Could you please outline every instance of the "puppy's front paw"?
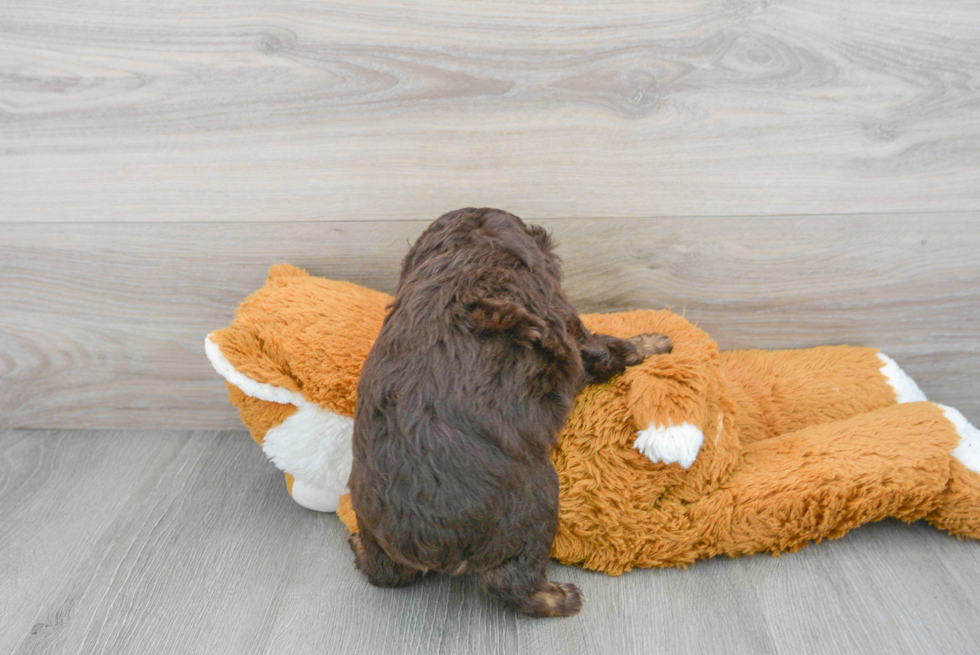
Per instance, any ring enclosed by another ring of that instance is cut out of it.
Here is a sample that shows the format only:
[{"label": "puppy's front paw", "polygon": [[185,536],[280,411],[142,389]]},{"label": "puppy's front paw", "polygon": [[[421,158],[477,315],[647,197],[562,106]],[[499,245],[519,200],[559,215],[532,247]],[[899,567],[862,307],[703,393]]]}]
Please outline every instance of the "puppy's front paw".
[{"label": "puppy's front paw", "polygon": [[673,347],[671,339],[665,335],[657,333],[649,333],[647,334],[640,334],[626,340],[636,348],[636,357],[627,359],[627,365],[632,366],[640,363],[647,357],[662,354],[667,354],[671,352]]}]

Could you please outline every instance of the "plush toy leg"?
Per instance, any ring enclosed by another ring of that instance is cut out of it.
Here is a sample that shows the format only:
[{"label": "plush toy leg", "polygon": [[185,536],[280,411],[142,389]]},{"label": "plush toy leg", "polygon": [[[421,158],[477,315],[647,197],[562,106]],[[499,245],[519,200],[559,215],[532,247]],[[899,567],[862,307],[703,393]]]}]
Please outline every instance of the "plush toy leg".
[{"label": "plush toy leg", "polygon": [[333,512],[337,511],[340,495],[333,491],[320,488],[300,480],[295,479],[291,474],[285,473],[287,489],[292,497],[299,505],[311,510],[323,512]]},{"label": "plush toy leg", "polygon": [[952,451],[953,459],[951,464],[950,479],[940,507],[926,517],[928,521],[937,527],[955,535],[980,539],[980,430],[969,423],[963,415],[953,408],[939,405],[944,414],[956,430],[960,438],[956,448]]},{"label": "plush toy leg", "polygon": [[708,546],[700,555],[793,551],[812,541],[840,537],[854,527],[888,517],[911,521],[928,516],[936,522],[968,532],[978,519],[976,479],[965,477],[951,455],[961,438],[938,405],[924,402],[895,405],[840,421],[813,427],[747,445],[738,469],[723,487],[693,508],[695,521],[712,522],[719,538],[716,546]]},{"label": "plush toy leg", "polygon": [[894,362],[874,349],[845,346],[825,346],[800,350],[765,351],[761,350],[728,351],[721,354],[723,367],[732,398],[739,407],[738,422],[740,440],[743,445],[816,425],[844,419],[902,402],[925,400],[924,396],[912,380]]},{"label": "plush toy leg", "polygon": [[336,513],[342,522],[351,534],[357,534],[359,531],[357,524],[356,517],[353,510],[350,498],[350,494],[345,494],[341,496]]},{"label": "plush toy leg", "polygon": [[951,472],[949,484],[940,507],[926,517],[931,524],[954,535],[976,539],[980,539],[980,474],[970,470],[957,460],[951,463]]}]

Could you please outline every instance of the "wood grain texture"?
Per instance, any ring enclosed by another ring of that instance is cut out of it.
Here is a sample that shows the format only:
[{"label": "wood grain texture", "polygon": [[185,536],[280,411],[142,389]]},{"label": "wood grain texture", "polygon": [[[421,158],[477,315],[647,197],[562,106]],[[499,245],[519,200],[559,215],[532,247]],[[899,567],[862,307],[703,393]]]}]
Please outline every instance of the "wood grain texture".
[{"label": "wood grain texture", "polygon": [[25,636],[39,634],[66,620],[70,607],[45,617],[38,615],[43,606],[50,601],[75,562],[88,556],[123,508],[132,488],[144,478],[158,458],[165,457],[184,436],[156,439],[132,439],[131,435],[118,432],[104,432],[97,435],[74,432],[46,433],[15,432],[0,434],[0,602],[0,653],[11,653]]},{"label": "wood grain texture", "polygon": [[864,0],[843,4],[829,0],[676,0],[669,2],[396,2],[392,0],[250,3],[215,0],[124,5],[107,0],[78,4],[63,0],[5,1],[0,9],[0,221],[244,221],[421,220],[456,206],[501,206],[529,218],[819,214],[976,210],[980,201],[980,5],[976,1]]},{"label": "wood grain texture", "polygon": [[[780,651],[824,653],[835,652],[889,652],[944,653],[975,652],[980,646],[976,624],[961,624],[944,613],[946,604],[975,615],[979,610],[977,542],[956,541],[920,522],[909,527],[893,520],[860,528],[853,536],[860,542],[859,548],[845,540],[821,544],[819,557],[809,551],[789,569],[758,557],[744,562],[752,570],[753,582],[774,641]],[[796,603],[782,602],[790,593],[806,600]],[[902,534],[908,529],[916,533],[915,540]],[[893,626],[886,632],[877,629],[885,623]],[[801,645],[801,630],[807,636]]]},{"label": "wood grain texture", "polygon": [[[19,633],[15,653],[243,653],[262,652],[296,565],[295,551],[306,541],[310,516],[287,497],[281,474],[269,465],[245,433],[174,433],[129,435],[137,447],[145,441],[164,443],[164,453],[134,486],[118,488],[112,476],[101,478],[101,487],[114,489],[126,501],[85,552],[70,559],[63,575],[47,579],[37,570],[33,576],[58,583],[55,590],[38,609],[30,634]],[[80,515],[94,521],[101,518],[94,507]],[[78,450],[78,445],[62,443],[57,448],[67,451]],[[267,492],[278,481],[278,494]],[[102,435],[86,435],[97,442]]]},{"label": "wood grain texture", "polygon": [[[206,333],[228,324],[239,301],[263,283],[268,266],[284,260],[324,276],[345,279],[390,292],[396,281],[399,261],[425,222],[355,222],[275,224],[117,224],[7,225],[0,235],[0,418],[5,427],[49,427],[240,428],[222,383],[202,353]],[[925,216],[885,217],[564,220],[542,222],[556,235],[565,263],[568,293],[582,312],[669,307],[700,323],[725,349],[805,347],[829,343],[877,346],[896,358],[931,398],[960,408],[974,423],[980,423],[980,231],[977,216]]]},{"label": "wood grain texture", "polygon": [[290,501],[280,477],[245,432],[90,432],[86,433],[0,432],[0,514],[5,526],[0,574],[0,645],[4,652],[24,653],[274,655],[390,653],[451,655],[594,653],[601,655],[716,653],[750,654],[939,652],[967,653],[980,651],[980,542],[956,540],[922,523],[881,522],[791,555],[709,560],[686,570],[636,570],[616,578],[554,564],[550,577],[578,584],[588,597],[581,614],[568,620],[535,620],[506,611],[483,596],[475,576],[436,576],[405,590],[374,589],[354,568],[344,529],[334,515],[307,512]]}]

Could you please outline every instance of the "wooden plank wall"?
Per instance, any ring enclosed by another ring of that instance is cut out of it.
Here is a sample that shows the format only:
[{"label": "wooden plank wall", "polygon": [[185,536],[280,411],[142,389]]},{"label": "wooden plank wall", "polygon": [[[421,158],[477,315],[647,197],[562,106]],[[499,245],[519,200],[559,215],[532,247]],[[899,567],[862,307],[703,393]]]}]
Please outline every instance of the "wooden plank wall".
[{"label": "wooden plank wall", "polygon": [[757,1],[479,3],[356,1],[138,3],[0,0],[0,427],[230,428],[240,425],[202,351],[204,334],[227,323],[239,299],[261,284],[267,267],[281,260],[390,291],[407,243],[441,212],[462,206],[499,206],[553,229],[566,262],[569,293],[583,311],[669,306],[700,322],[726,348],[849,343],[880,346],[901,362],[932,398],[960,407],[975,424],[980,416],[980,2]]}]

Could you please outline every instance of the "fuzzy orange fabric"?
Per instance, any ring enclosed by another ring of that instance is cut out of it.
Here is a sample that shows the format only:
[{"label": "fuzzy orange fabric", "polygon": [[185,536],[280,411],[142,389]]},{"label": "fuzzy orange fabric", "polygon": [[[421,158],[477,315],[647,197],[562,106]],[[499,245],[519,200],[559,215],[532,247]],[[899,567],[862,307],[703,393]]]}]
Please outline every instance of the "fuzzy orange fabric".
[{"label": "fuzzy orange fabric", "polygon": [[264,442],[266,433],[274,427],[281,424],[286,418],[295,413],[297,408],[290,404],[271,403],[248,395],[226,380],[230,400],[238,409],[243,422],[248,428],[253,439],[260,445]]},{"label": "fuzzy orange fabric", "polygon": [[[951,533],[980,539],[980,476],[950,455],[961,437],[939,407],[926,401],[898,405],[874,349],[837,346],[788,351],[720,351],[708,335],[680,316],[663,310],[583,316],[591,330],[623,337],[649,332],[667,333],[675,345],[671,354],[653,357],[604,384],[586,387],[579,395],[552,457],[560,482],[559,528],[552,554],[557,560],[616,575],[633,567],[685,565],[706,556],[793,551],[811,542],[838,537],[858,525],[891,516],[908,521],[925,518]],[[231,327],[209,335],[236,370],[256,381],[296,392],[319,407],[342,416],[352,417],[359,370],[381,326],[389,296],[347,283],[316,278],[282,264],[272,269],[267,285],[242,304]],[[690,468],[653,461],[633,447],[639,431],[685,425],[704,434],[697,456]],[[230,396],[258,442],[272,427],[283,426],[295,407],[250,397],[230,384]],[[336,510],[349,529],[356,532],[356,518],[345,495]]]},{"label": "fuzzy orange fabric", "polygon": [[[254,380],[301,394],[310,402],[342,415],[352,416],[356,397],[356,384],[363,363],[380,330],[391,296],[347,282],[339,282],[311,276],[301,269],[285,264],[271,267],[265,287],[250,296],[239,306],[233,326],[210,333],[210,338],[220,346],[221,352],[237,371]],[[262,419],[250,413],[251,420],[266,423],[279,421]]]}]

